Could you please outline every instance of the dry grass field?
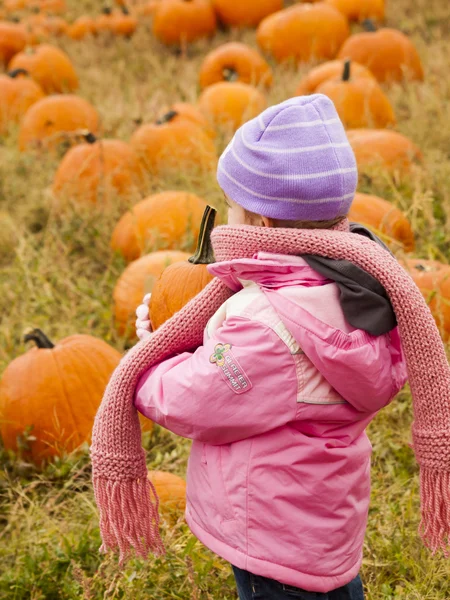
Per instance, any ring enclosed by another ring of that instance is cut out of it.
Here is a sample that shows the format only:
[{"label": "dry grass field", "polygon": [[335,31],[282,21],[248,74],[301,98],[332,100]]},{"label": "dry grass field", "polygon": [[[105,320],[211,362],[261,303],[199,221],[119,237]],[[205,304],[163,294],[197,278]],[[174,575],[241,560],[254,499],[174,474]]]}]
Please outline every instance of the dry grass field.
[{"label": "dry grass field", "polygon": [[[152,599],[232,600],[237,598],[230,566],[203,547],[190,533],[182,519],[162,522],[168,554],[163,559],[131,560],[121,572],[114,557],[102,558],[98,552],[100,542],[97,513],[91,486],[88,447],[59,460],[40,471],[10,453],[0,449],[0,598],[9,600]],[[81,208],[73,204],[58,208],[49,190],[59,159],[54,155],[18,152],[16,128],[0,141],[0,375],[11,360],[25,352],[28,346],[22,342],[23,330],[37,326],[55,341],[75,333],[87,333],[103,339],[122,352],[126,341],[114,331],[112,290],[126,263],[110,251],[110,236],[115,224],[126,208],[118,198],[111,198],[106,206]],[[415,256],[450,262],[450,3],[446,0],[387,0],[387,24],[405,32],[416,44],[425,68],[425,81],[385,89],[395,108],[399,131],[411,138],[424,153],[424,163],[402,179],[377,170],[361,178],[360,190],[387,198],[408,215],[416,235]],[[412,413],[410,392],[406,388],[371,424],[368,432],[373,446],[372,499],[362,572],[368,600],[450,600],[450,561],[439,555],[432,557],[416,535],[419,518],[418,469],[409,443]],[[62,37],[55,42],[71,56],[80,78],[79,95],[90,101],[101,114],[103,136],[128,140],[140,121],[151,122],[176,100],[195,102],[198,95],[198,68],[207,51],[228,40],[240,40],[256,47],[255,31],[219,31],[213,39],[196,43],[180,54],[161,45],[153,38],[149,24],[143,21],[133,38],[125,39],[106,35],[78,42]],[[190,443],[157,427],[145,438],[149,466],[184,476]],[[149,179],[147,193],[173,189],[192,191],[222,210],[222,196],[213,176],[191,177],[180,175],[171,179]],[[307,66],[282,66],[273,64],[275,83],[267,98],[273,104],[290,97]],[[69,0],[70,17],[97,12],[99,3],[93,0]],[[227,140],[218,139],[218,153]]]}]

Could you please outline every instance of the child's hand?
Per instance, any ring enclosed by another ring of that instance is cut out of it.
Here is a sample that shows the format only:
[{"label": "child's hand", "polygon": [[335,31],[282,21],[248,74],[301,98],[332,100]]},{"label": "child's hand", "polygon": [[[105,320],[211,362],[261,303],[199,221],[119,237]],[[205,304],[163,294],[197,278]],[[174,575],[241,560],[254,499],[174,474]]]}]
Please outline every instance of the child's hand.
[{"label": "child's hand", "polygon": [[149,293],[144,296],[143,300],[143,304],[139,305],[136,310],[137,319],[135,324],[137,337],[141,340],[147,339],[150,335],[152,331],[152,327],[151,322],[149,316],[149,305],[151,294]]}]

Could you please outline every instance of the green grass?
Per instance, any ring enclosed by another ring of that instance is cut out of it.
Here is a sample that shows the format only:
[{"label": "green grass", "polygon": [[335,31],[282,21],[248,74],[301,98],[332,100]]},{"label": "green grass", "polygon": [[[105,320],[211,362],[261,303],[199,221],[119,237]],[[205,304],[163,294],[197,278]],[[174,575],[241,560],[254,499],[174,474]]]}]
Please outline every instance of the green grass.
[{"label": "green grass", "polygon": [[[0,598],[15,600],[53,600],[118,598],[155,599],[233,600],[237,598],[230,566],[203,547],[189,532],[182,519],[163,522],[163,533],[168,552],[164,559],[132,560],[121,572],[115,558],[99,556],[98,518],[91,487],[88,453],[86,447],[39,472],[19,457],[3,451],[0,455]],[[10,361],[27,350],[21,335],[27,327],[41,327],[55,341],[77,332],[99,336],[122,352],[127,344],[114,330],[112,296],[114,285],[126,264],[108,248],[112,229],[126,207],[117,199],[95,210],[71,205],[56,207],[48,191],[58,162],[56,157],[18,153],[16,130],[0,142],[0,374]],[[407,213],[416,232],[417,256],[448,261],[450,233],[450,84],[448,68],[450,10],[448,2],[437,0],[388,0],[388,25],[400,28],[414,39],[425,64],[426,82],[387,89],[398,116],[398,130],[412,138],[425,154],[424,167],[417,167],[410,176],[400,179],[378,172],[362,177],[359,190],[385,196]],[[372,500],[362,571],[368,600],[448,600],[450,596],[450,563],[441,556],[431,557],[416,534],[419,521],[418,469],[409,444],[412,413],[410,393],[406,390],[370,424],[369,435],[373,445]],[[80,43],[61,39],[57,42],[71,55],[81,79],[80,93],[100,110],[104,136],[128,140],[138,120],[151,121],[176,100],[195,101],[198,94],[197,75],[200,62],[208,49],[232,38],[255,44],[254,31],[218,33],[214,41],[195,44],[186,55],[179,56],[155,42],[147,25],[143,25],[130,41],[105,37]],[[185,475],[189,443],[158,427],[145,441],[149,466]],[[148,193],[172,189],[188,189],[221,207],[221,194],[214,179],[181,176],[177,179],[148,181]],[[290,97],[306,67],[276,67],[270,104]],[[69,0],[71,16],[96,10],[97,2]],[[218,152],[226,141],[218,140]]]}]

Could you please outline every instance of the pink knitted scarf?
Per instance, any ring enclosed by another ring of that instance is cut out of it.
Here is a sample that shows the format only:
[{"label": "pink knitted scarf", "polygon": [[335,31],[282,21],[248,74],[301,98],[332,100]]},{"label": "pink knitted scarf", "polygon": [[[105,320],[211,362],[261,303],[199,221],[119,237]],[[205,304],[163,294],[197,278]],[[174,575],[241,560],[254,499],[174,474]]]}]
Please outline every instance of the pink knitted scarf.
[{"label": "pink knitted scarf", "polygon": [[[397,317],[413,400],[414,420],[412,431],[414,453],[420,467],[421,522],[418,532],[433,553],[440,549],[448,556],[450,525],[450,372],[444,347],[434,320],[419,290],[410,277],[392,256],[377,244],[362,236],[348,232],[347,222],[341,230],[303,230],[240,226],[221,226],[212,231],[212,240],[216,258],[220,261],[252,256],[259,251],[294,255],[314,254],[330,258],[349,260],[377,278],[387,291]],[[135,389],[139,378],[149,367],[176,353],[194,349],[202,344],[205,324],[232,292],[219,280],[215,278],[204,290],[146,340],[139,343],[128,352],[112,375],[94,423],[91,451],[94,492],[100,515],[100,527],[103,543],[100,551],[119,550],[122,562],[133,546],[139,556],[147,556],[150,550],[160,555],[165,550],[159,535],[158,499],[154,488],[148,479],[138,415],[133,403]]]}]

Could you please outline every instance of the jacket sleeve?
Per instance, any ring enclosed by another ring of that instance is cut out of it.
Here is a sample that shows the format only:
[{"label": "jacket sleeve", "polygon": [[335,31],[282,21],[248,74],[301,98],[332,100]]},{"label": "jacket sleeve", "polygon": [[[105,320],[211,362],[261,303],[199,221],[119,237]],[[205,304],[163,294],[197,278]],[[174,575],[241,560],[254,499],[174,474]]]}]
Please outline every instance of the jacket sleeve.
[{"label": "jacket sleeve", "polygon": [[192,353],[184,353],[168,359],[149,369],[139,380],[135,395],[135,406],[143,415],[180,436],[212,444],[230,443],[272,430],[295,419],[297,408],[297,377],[294,361],[287,347],[271,329],[263,324],[240,317],[232,317],[225,322],[205,344]]}]

